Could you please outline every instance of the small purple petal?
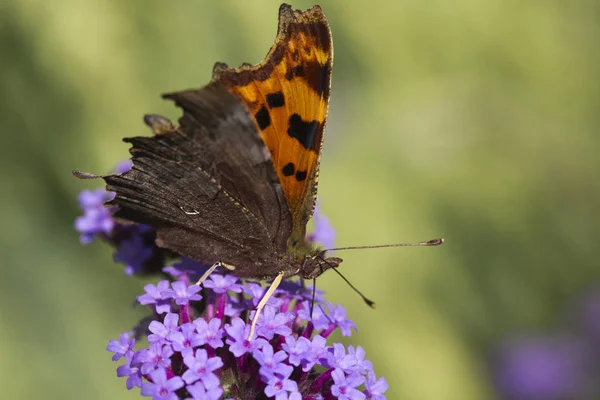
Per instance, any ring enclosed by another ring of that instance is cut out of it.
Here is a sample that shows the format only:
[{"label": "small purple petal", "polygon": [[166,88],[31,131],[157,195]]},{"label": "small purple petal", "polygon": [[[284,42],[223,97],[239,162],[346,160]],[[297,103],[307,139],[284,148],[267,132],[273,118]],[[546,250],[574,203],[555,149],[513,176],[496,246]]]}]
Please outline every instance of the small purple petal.
[{"label": "small purple petal", "polygon": [[211,288],[215,293],[220,294],[226,293],[227,291],[231,291],[237,293],[242,293],[242,285],[238,284],[239,278],[232,275],[220,275],[213,272],[207,280],[203,282],[203,286],[207,288]]},{"label": "small purple petal", "polygon": [[188,384],[190,384],[200,380],[206,388],[213,388],[219,386],[220,382],[219,378],[212,372],[220,368],[224,365],[221,359],[217,357],[208,358],[206,350],[202,349],[198,349],[195,355],[190,354],[184,357],[184,364],[189,368],[182,375],[183,380]]},{"label": "small purple petal", "polygon": [[[265,389],[264,392],[268,397],[275,397],[276,400],[281,399],[290,399],[299,400],[303,397],[298,392],[298,387],[296,382],[287,378],[290,376],[279,377],[281,376],[272,376],[269,380]],[[288,398],[288,392],[290,393]]]},{"label": "small purple petal", "polygon": [[167,273],[176,278],[184,276],[188,277],[190,281],[195,281],[207,271],[209,267],[204,264],[188,258],[182,257],[179,262],[167,267],[163,268],[163,271]]},{"label": "small purple petal", "polygon": [[303,320],[312,322],[315,329],[320,330],[326,329],[330,326],[331,322],[327,315],[323,311],[322,307],[318,303],[313,307],[312,316],[310,312],[310,304],[307,300],[302,303],[303,308],[298,311],[298,316]]},{"label": "small purple petal", "polygon": [[117,377],[123,377],[127,376],[126,386],[129,391],[134,387],[141,387],[142,383],[142,377],[140,369],[139,364],[133,361],[135,354],[128,353],[126,357],[127,364],[122,365],[117,368]]},{"label": "small purple petal", "polygon": [[[243,287],[244,293],[249,294],[251,298],[249,301],[250,305],[246,309],[252,309],[257,306],[267,289],[261,285],[257,283],[253,282],[247,282]],[[281,300],[274,296],[271,296],[267,302],[267,306],[278,308],[281,303]]]},{"label": "small purple petal", "polygon": [[223,346],[223,340],[224,330],[220,328],[221,324],[221,320],[217,318],[213,318],[208,324],[204,319],[200,318],[193,321],[200,338],[201,345],[207,344],[214,349],[218,348]]},{"label": "small purple petal", "polygon": [[328,307],[331,313],[330,318],[332,318],[334,322],[340,329],[343,336],[351,336],[351,329],[357,330],[357,328],[353,321],[347,319],[346,314],[346,310],[340,305],[333,306],[332,304],[328,304]]},{"label": "small purple petal", "polygon": [[196,331],[196,326],[191,323],[186,323],[181,326],[179,331],[172,332],[167,335],[167,338],[170,342],[173,350],[180,352],[184,356],[191,353],[193,349],[200,346],[204,343],[201,336]]},{"label": "small purple petal", "polygon": [[230,337],[225,342],[230,345],[229,349],[236,357],[240,357],[245,354],[261,348],[269,343],[265,339],[257,337],[250,341],[247,340],[250,330],[250,326],[245,324],[244,321],[239,318],[235,318],[231,324],[225,325],[225,330]]},{"label": "small purple petal", "polygon": [[118,174],[122,174],[127,172],[132,168],[133,164],[132,160],[128,159],[129,160],[125,160],[118,162],[114,169],[115,173]]},{"label": "small purple petal", "polygon": [[90,242],[99,234],[103,234],[108,235],[113,230],[115,223],[109,208],[103,204],[115,195],[107,192],[102,188],[97,190],[85,190],[80,193],[78,199],[80,207],[84,214],[75,220],[75,229],[81,234],[80,238],[81,244],[86,244]]},{"label": "small purple petal", "polygon": [[366,398],[365,394],[355,388],[364,383],[364,379],[358,375],[351,375],[346,377],[344,373],[341,369],[335,369],[331,375],[335,383],[331,387],[331,393],[339,399],[342,400],[363,400]]},{"label": "small purple petal", "polygon": [[[313,294],[312,285],[306,285],[303,280],[284,280],[279,286],[275,293],[281,296],[281,297],[295,299],[301,301],[307,301],[312,302],[313,298]],[[315,303],[321,303],[325,301],[323,297],[324,291],[317,289],[315,293]]]},{"label": "small purple petal", "polygon": [[272,376],[289,377],[293,371],[293,367],[282,362],[287,359],[287,354],[282,350],[275,353],[272,346],[267,343],[260,349],[255,349],[252,353],[255,360],[259,363],[260,367],[259,372],[264,379],[263,380],[268,382]]},{"label": "small purple petal", "polygon": [[164,319],[164,324],[157,321],[152,321],[149,326],[149,329],[152,334],[148,335],[148,341],[152,343],[156,342],[163,343],[171,332],[175,332],[177,329],[177,325],[179,317],[177,314],[167,313]]},{"label": "small purple petal", "polygon": [[220,399],[223,393],[223,389],[219,387],[215,387],[208,389],[200,381],[192,385],[187,385],[186,388],[188,392],[193,396],[185,400],[216,400]]},{"label": "small purple petal", "polygon": [[335,247],[335,241],[336,233],[328,219],[320,211],[320,202],[317,201],[313,215],[312,219],[314,223],[314,231],[307,236],[309,241],[318,243],[322,245],[326,249],[331,249]]},{"label": "small purple petal", "polygon": [[167,298],[174,299],[177,305],[187,305],[191,301],[197,301],[201,300],[202,296],[196,293],[201,290],[201,287],[197,285],[191,285],[189,286],[185,283],[181,281],[176,281],[171,284],[172,289],[168,289],[161,292],[162,298]]},{"label": "small purple petal", "polygon": [[141,349],[136,355],[136,361],[141,363],[141,370],[142,374],[146,375],[158,368],[166,368],[170,366],[171,362],[170,358],[174,353],[170,345],[162,345],[158,343],[151,344],[149,349]]},{"label": "small purple petal", "polygon": [[133,352],[133,348],[135,344],[135,339],[130,337],[130,332],[125,332],[120,335],[119,341],[113,339],[109,341],[109,344],[106,348],[107,351],[115,353],[112,358],[113,361],[118,361],[121,357],[125,357],[128,353]]},{"label": "small purple petal", "polygon": [[[266,306],[257,321],[257,335],[265,337],[267,340],[271,340],[276,334],[283,336],[289,336],[292,332],[291,328],[288,325],[292,319],[288,313],[277,313],[275,308]],[[255,316],[253,312],[250,317],[251,319]]]},{"label": "small purple petal", "polygon": [[303,371],[307,372],[311,370],[315,364],[324,365],[328,365],[329,352],[333,348],[326,346],[326,339],[320,335],[316,335],[310,343],[310,350],[306,353],[301,361]]},{"label": "small purple petal", "polygon": [[365,384],[367,397],[373,400],[386,400],[384,393],[388,390],[388,385],[384,377],[380,377],[377,381],[374,371],[369,371],[367,380]]},{"label": "small purple petal", "polygon": [[174,392],[183,387],[185,382],[178,376],[167,379],[166,369],[160,368],[155,370],[150,373],[151,383],[146,383],[142,384],[141,393],[144,396],[152,396],[154,400],[178,400],[178,396]]},{"label": "small purple petal", "polygon": [[162,292],[169,288],[169,281],[165,280],[161,280],[157,285],[149,284],[144,287],[146,293],[137,297],[138,302],[143,305],[155,305],[155,311],[159,314],[167,313],[171,311],[171,301],[167,298],[163,297]]},{"label": "small purple petal", "polygon": [[114,261],[125,264],[126,274],[131,275],[144,270],[144,263],[153,255],[154,249],[153,247],[147,245],[143,236],[139,235],[134,235],[129,238],[120,242],[117,250],[114,255]]},{"label": "small purple petal", "polygon": [[296,340],[292,335],[285,337],[286,342],[282,346],[283,350],[288,353],[290,365],[299,366],[303,360],[307,360],[311,355],[310,353],[311,349],[311,341],[304,337],[300,337]]}]

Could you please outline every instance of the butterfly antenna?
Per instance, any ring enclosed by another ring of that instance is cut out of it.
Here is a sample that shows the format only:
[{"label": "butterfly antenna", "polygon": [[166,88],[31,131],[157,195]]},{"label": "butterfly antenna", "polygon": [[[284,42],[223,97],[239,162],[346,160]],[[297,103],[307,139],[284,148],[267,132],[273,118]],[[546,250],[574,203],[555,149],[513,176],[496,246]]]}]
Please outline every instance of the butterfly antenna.
[{"label": "butterfly antenna", "polygon": [[358,294],[368,306],[374,309],[376,308],[376,303],[369,299],[360,292],[355,286],[351,284],[347,278],[340,272],[335,268],[330,268],[334,271]]},{"label": "butterfly antenna", "polygon": [[359,295],[368,306],[374,309],[376,308],[376,303],[369,299],[364,295],[351,283],[349,281],[346,277],[327,261],[327,259],[323,258],[319,259],[332,267],[328,269],[333,270]]},{"label": "butterfly antenna", "polygon": [[440,245],[444,243],[444,238],[437,238],[432,240],[410,243],[401,243],[381,245],[359,246],[355,246],[335,248],[327,249],[323,252],[332,251],[346,250],[359,249],[385,248],[394,247],[409,247],[432,246],[436,246]]},{"label": "butterfly antenna", "polygon": [[[334,248],[323,250],[321,253],[321,257],[323,257],[327,251],[351,250],[356,249],[388,248],[391,247],[409,247],[432,246],[436,246],[440,245],[444,243],[444,238],[437,238],[429,240],[420,242],[408,243],[402,243],[381,245],[361,246],[354,246]],[[330,268],[342,278],[363,300],[368,306],[374,309],[376,308],[376,303],[372,301],[365,296],[340,272],[335,268]],[[325,258],[321,258],[326,262],[327,262]]]}]

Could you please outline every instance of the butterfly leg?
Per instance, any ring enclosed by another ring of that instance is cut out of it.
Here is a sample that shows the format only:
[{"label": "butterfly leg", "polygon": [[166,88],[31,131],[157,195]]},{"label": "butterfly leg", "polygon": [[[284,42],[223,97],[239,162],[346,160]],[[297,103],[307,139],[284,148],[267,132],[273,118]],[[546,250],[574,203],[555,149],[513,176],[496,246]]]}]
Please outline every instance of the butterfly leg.
[{"label": "butterfly leg", "polygon": [[255,315],[251,323],[251,327],[249,335],[247,340],[250,341],[253,337],[257,322],[262,310],[281,282],[285,273],[281,272],[274,280],[265,294],[262,298],[257,306]]},{"label": "butterfly leg", "polygon": [[196,283],[196,285],[200,286],[203,281],[207,279],[210,274],[217,268],[220,267],[224,267],[229,270],[235,270],[235,266],[218,261],[211,266],[200,278]]}]

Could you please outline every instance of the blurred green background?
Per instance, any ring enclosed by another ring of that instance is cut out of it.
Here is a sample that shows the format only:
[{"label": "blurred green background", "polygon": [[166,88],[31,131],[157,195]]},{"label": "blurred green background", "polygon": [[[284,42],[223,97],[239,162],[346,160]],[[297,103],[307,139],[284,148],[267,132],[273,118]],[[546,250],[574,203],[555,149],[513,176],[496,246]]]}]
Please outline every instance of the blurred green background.
[{"label": "blurred green background", "polygon": [[[361,330],[347,342],[363,346],[377,373],[388,378],[388,399],[445,400],[495,399],[487,370],[487,356],[496,342],[511,332],[548,328],[572,297],[599,278],[599,209],[600,3],[588,0],[532,0],[378,1],[322,0],[333,31],[335,54],[331,107],[320,179],[321,206],[338,231],[338,245],[376,244],[446,237],[447,243],[440,248],[366,250],[338,254],[346,259],[341,271],[379,306],[372,312],[335,274],[326,274],[318,283],[332,301],[342,303]],[[214,61],[259,63],[274,41],[279,1],[217,1],[11,0],[0,3],[0,159],[3,274],[0,285],[0,398],[13,399],[134,399],[140,392],[127,392],[105,347],[109,339],[130,328],[145,311],[130,307],[145,281],[126,277],[103,242],[81,247],[72,223],[78,212],[76,193],[98,185],[73,179],[71,169],[103,173],[129,155],[121,137],[150,134],[140,120],[145,112],[157,112],[175,119],[179,111],[159,98],[160,93],[205,85],[209,80]],[[313,2],[295,1],[295,8],[308,8]]]}]

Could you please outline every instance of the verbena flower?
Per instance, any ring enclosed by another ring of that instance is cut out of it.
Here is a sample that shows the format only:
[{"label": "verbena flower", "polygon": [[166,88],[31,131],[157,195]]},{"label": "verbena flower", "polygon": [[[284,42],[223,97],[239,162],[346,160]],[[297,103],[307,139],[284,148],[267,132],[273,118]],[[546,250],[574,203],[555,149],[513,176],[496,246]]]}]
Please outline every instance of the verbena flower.
[{"label": "verbena flower", "polygon": [[596,355],[600,356],[600,291],[598,287],[594,287],[581,294],[573,306],[574,310],[570,310],[571,314],[575,316],[574,324],[577,330],[577,334],[587,340],[593,348]]},{"label": "verbena flower", "polygon": [[113,230],[115,224],[110,211],[103,203],[111,199],[114,195],[102,189],[96,190],[85,190],[80,193],[78,199],[79,204],[84,214],[76,218],[75,223],[75,228],[80,234],[80,240],[82,244],[90,243],[97,235],[109,235]]},{"label": "verbena flower", "polygon": [[505,399],[515,400],[575,399],[586,398],[590,394],[592,371],[593,371],[588,346],[576,337],[564,336],[558,335],[520,337],[508,340],[500,347],[494,363],[495,383],[497,388]]},{"label": "verbena flower", "polygon": [[552,331],[535,334],[514,336],[503,341],[496,350],[492,364],[493,382],[502,399],[515,400],[576,399],[592,399],[600,398],[600,386],[596,383],[600,373],[600,291],[595,287],[578,294],[566,309],[566,313],[561,313],[558,326]]},{"label": "verbena flower", "polygon": [[[297,400],[336,399],[385,399],[387,384],[384,378],[376,379],[371,362],[364,359],[365,354],[362,348],[326,342],[330,335],[338,329],[348,337],[357,326],[347,318],[343,307],[326,302],[319,290],[316,294],[314,308],[311,314],[312,288],[300,280],[283,281],[258,318],[254,339],[247,341],[255,308],[267,289],[261,283],[241,280],[225,269],[214,271],[201,287],[195,285],[196,280],[207,270],[207,266],[186,258],[165,267],[164,262],[169,253],[154,246],[154,232],[149,227],[119,224],[101,204],[111,196],[104,191],[87,193],[80,202],[86,219],[76,225],[86,243],[98,236],[116,247],[115,260],[125,263],[127,274],[162,273],[165,279],[145,286],[145,293],[137,297],[137,302],[150,308],[151,317],[107,345],[113,360],[122,363],[117,369],[117,376],[127,378],[126,389],[139,388],[142,395],[158,399],[292,399]],[[333,231],[319,214],[313,239],[323,238],[327,247],[333,247]]]},{"label": "verbena flower", "polygon": [[[100,238],[114,245],[116,249],[114,256],[115,261],[124,263],[126,275],[136,274],[140,275],[160,272],[165,265],[165,261],[171,253],[166,250],[158,248],[155,244],[156,233],[149,227],[144,225],[128,224],[121,224],[113,219],[111,208],[107,207],[104,203],[114,197],[114,194],[102,189],[85,190],[80,193],[78,199],[83,215],[75,219],[75,228],[80,234],[80,240],[82,244],[89,244],[96,238]],[[115,169],[115,173],[123,173],[129,170],[132,165],[131,160],[120,162]]]},{"label": "verbena flower", "polygon": [[314,228],[313,232],[308,235],[308,239],[313,242],[320,243],[326,249],[330,249],[334,247],[335,237],[335,231],[330,223],[328,218],[321,213],[320,208],[320,204],[321,203],[317,202],[314,212],[312,220],[314,224]]}]

